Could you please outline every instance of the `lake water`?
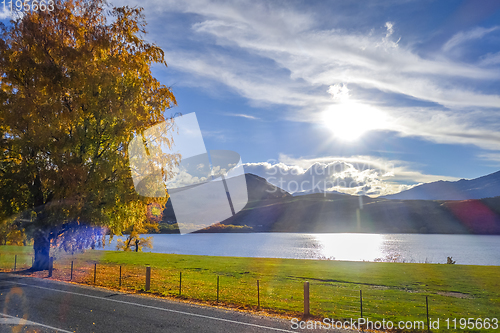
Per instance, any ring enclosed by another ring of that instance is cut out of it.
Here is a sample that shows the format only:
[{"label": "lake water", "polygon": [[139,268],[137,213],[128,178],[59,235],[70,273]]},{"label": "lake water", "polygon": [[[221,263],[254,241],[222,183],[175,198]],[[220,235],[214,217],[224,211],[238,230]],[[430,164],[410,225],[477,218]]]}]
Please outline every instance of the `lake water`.
[{"label": "lake water", "polygon": [[[448,256],[453,258],[457,264],[472,265],[500,265],[500,236],[466,235],[406,234],[374,234],[338,233],[312,234],[284,233],[252,233],[232,234],[196,234],[174,235],[161,234],[147,235],[153,237],[153,249],[144,249],[144,252],[169,253],[196,255],[254,257],[310,259],[325,259],[355,261],[392,261],[423,263],[445,263]],[[105,246],[105,250],[116,250],[116,236],[110,245]]]}]

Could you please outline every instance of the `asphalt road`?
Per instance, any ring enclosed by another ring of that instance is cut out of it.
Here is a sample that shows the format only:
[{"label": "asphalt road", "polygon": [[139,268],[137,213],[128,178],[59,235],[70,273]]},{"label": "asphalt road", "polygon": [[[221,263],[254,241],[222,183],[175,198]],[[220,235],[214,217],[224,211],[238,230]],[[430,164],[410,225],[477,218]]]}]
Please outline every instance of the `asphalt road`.
[{"label": "asphalt road", "polygon": [[123,333],[142,332],[184,332],[188,333],[217,332],[241,333],[248,332],[314,332],[310,330],[292,329],[290,320],[279,319],[249,314],[206,306],[201,306],[144,296],[115,292],[103,289],[77,285],[4,273],[0,273],[0,332],[104,332],[109,333],[118,332]]}]

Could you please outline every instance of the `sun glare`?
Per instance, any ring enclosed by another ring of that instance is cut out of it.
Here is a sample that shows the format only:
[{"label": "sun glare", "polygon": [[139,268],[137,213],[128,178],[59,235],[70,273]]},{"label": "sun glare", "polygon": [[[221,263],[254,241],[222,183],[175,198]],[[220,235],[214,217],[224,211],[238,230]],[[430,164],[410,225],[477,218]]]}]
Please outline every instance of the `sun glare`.
[{"label": "sun glare", "polygon": [[348,101],[332,105],[325,110],[322,115],[322,120],[325,126],[330,129],[337,138],[348,141],[352,141],[359,138],[368,131],[382,128],[386,121],[386,117],[384,113],[368,105],[350,101]]}]

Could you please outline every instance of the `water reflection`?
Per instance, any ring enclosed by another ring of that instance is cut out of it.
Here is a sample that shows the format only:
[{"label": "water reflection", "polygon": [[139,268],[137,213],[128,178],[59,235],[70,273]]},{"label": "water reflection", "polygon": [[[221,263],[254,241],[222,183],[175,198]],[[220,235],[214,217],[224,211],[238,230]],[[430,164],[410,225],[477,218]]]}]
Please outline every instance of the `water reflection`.
[{"label": "water reflection", "polygon": [[384,239],[384,235],[376,234],[362,234],[345,233],[341,234],[315,234],[314,237],[321,247],[321,253],[319,257],[322,259],[328,259],[354,261],[373,261],[379,258],[385,259],[386,255],[383,251]]},{"label": "water reflection", "polygon": [[[147,235],[153,237],[153,247],[152,252],[200,255],[309,259],[324,259],[354,261],[391,261],[415,263],[445,263],[448,256],[453,258],[457,264],[476,265],[500,265],[500,236],[466,235],[384,234],[357,234],[353,233],[335,234],[261,233],[250,233],[246,234],[197,234],[175,235],[162,234],[156,235]],[[116,236],[114,241],[106,246],[105,250],[116,250]]]}]

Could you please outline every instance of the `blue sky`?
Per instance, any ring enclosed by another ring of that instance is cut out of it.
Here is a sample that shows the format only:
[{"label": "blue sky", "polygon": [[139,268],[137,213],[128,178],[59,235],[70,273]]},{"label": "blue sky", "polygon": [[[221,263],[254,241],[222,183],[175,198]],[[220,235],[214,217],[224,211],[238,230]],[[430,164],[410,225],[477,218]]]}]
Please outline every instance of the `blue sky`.
[{"label": "blue sky", "polygon": [[210,1],[118,0],[112,5],[143,6],[149,32],[146,38],[163,48],[169,68],[154,67],[155,76],[172,88],[179,106],[167,112],[196,113],[207,149],[227,149],[239,152],[247,170],[267,178],[279,175],[288,182],[304,182],[312,165],[318,170],[329,170],[321,181],[329,181],[332,189],[354,194],[365,193],[374,196],[397,192],[423,182],[477,177],[500,170],[500,1],[347,1]]}]

